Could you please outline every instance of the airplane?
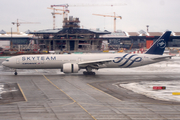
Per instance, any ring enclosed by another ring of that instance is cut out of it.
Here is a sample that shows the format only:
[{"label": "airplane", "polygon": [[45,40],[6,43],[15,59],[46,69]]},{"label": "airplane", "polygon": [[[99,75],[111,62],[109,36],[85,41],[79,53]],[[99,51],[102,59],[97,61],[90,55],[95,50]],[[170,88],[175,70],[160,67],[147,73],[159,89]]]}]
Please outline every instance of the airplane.
[{"label": "airplane", "polygon": [[171,31],[166,31],[162,36],[158,38],[146,53],[142,54],[138,54],[118,53],[105,53],[77,54],[52,54],[32,55],[20,55],[9,58],[2,62],[2,65],[11,68],[15,70],[14,76],[15,75],[17,75],[17,69],[59,69],[62,71],[60,72],[69,73],[78,73],[79,69],[83,69],[87,70],[82,73],[85,75],[95,75],[95,72],[91,71],[94,69],[111,68],[128,68],[137,67],[154,63],[164,61],[171,59],[172,56],[166,55],[168,56],[163,55],[165,48],[171,34]]}]

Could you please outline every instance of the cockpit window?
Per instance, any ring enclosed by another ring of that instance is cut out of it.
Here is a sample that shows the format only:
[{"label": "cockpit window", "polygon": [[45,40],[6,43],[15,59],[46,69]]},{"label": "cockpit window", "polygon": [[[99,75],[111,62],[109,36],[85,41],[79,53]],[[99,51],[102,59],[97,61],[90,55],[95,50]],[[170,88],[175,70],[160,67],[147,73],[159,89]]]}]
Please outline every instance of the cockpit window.
[{"label": "cockpit window", "polygon": [[9,60],[5,60],[8,62],[9,62]]}]

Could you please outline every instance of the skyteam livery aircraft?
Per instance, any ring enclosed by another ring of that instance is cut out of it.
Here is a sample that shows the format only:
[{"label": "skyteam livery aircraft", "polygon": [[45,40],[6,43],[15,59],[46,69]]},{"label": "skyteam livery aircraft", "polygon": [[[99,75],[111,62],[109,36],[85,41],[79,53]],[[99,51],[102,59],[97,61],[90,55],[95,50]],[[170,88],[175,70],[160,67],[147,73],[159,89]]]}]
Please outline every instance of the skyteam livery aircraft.
[{"label": "skyteam livery aircraft", "polygon": [[17,75],[17,71],[16,69],[61,69],[62,72],[67,73],[77,73],[81,69],[85,69],[87,70],[83,72],[83,74],[88,75],[95,75],[95,72],[92,72],[93,69],[110,68],[128,68],[141,66],[158,62],[168,60],[172,57],[170,56],[163,56],[164,51],[167,43],[169,39],[171,32],[172,31],[166,31],[161,37],[157,39],[148,51],[144,54],[132,54],[124,53],[98,54],[53,54],[33,55],[22,55],[16,56],[6,59],[2,64],[7,67],[9,67],[15,69],[15,75]]}]

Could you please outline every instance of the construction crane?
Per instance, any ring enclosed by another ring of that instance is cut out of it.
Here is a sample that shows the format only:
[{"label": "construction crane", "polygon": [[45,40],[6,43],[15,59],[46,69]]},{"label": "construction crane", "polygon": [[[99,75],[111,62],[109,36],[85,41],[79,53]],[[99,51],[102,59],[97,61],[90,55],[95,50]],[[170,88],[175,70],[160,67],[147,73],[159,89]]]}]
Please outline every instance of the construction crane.
[{"label": "construction crane", "polygon": [[73,5],[65,4],[55,5],[51,5],[51,8],[58,7],[63,7],[63,19],[68,17],[68,13],[70,12],[68,9],[68,7],[88,7],[93,6],[91,7],[98,6],[111,6],[109,7],[118,6],[123,6],[127,4],[123,3],[118,3],[116,4],[85,4]]},{"label": "construction crane", "polygon": [[67,4],[61,4],[59,5],[51,5],[51,8],[58,7],[63,7],[63,9],[56,9],[62,11],[63,11],[63,21],[65,17],[66,19],[68,16],[69,10],[68,9],[69,5]]},{"label": "construction crane", "polygon": [[12,22],[13,25],[15,25],[16,23],[17,27],[17,31],[19,34],[19,28],[20,24],[41,24],[38,22],[19,22],[17,18],[17,22]]},{"label": "construction crane", "polygon": [[64,11],[61,9],[49,8],[46,9],[52,9],[53,10],[52,14],[53,18],[53,29],[55,29],[55,15],[62,15],[62,13],[57,13],[54,11]]},{"label": "construction crane", "polygon": [[106,17],[114,17],[114,32],[116,32],[116,18],[118,18],[122,19],[122,17],[120,16],[116,16],[116,15],[114,11],[114,15],[108,15],[96,14],[91,14],[94,15]]}]

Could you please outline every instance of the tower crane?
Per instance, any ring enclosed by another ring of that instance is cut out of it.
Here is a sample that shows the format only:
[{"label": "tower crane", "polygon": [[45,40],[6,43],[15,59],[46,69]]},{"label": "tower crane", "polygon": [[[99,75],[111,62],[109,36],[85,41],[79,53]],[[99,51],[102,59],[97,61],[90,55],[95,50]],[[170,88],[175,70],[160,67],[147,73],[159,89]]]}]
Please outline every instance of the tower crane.
[{"label": "tower crane", "polygon": [[19,28],[20,24],[41,24],[38,22],[19,22],[17,18],[17,22],[12,22],[13,25],[15,25],[16,23],[17,27],[17,31],[19,34]]},{"label": "tower crane", "polygon": [[62,15],[62,13],[57,13],[54,11],[64,11],[61,9],[49,8],[46,9],[52,9],[53,10],[52,14],[53,18],[53,29],[55,29],[55,15]]},{"label": "tower crane", "polygon": [[51,8],[58,7],[63,7],[63,9],[56,9],[62,11],[63,11],[63,21],[65,17],[66,19],[68,16],[69,10],[68,9],[69,5],[67,4],[61,4],[59,5],[51,5]]},{"label": "tower crane", "polygon": [[96,14],[91,14],[94,15],[106,17],[114,17],[114,32],[116,32],[116,18],[118,18],[122,19],[122,17],[120,16],[116,16],[116,15],[114,11],[114,15],[108,15]]},{"label": "tower crane", "polygon": [[70,12],[68,9],[68,7],[84,7],[89,6],[87,7],[92,6],[90,7],[99,6],[111,6],[109,7],[118,6],[123,6],[127,4],[123,3],[118,3],[116,4],[85,4],[73,5],[65,4],[55,5],[51,5],[51,8],[58,7],[63,7],[63,19],[68,17],[68,13]]}]

